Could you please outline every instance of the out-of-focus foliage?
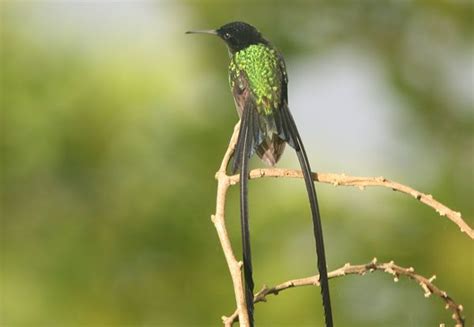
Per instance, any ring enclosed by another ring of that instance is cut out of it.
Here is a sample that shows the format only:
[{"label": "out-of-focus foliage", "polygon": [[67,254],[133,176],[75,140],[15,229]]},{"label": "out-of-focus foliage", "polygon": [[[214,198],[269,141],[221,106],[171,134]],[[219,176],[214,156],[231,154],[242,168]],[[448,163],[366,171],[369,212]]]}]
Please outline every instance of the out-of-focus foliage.
[{"label": "out-of-focus foliage", "polygon": [[[215,174],[237,118],[226,79],[227,55],[221,42],[200,36],[184,36],[185,29],[215,27],[235,19],[252,22],[284,52],[289,67],[316,65],[337,49],[347,49],[348,58],[358,51],[368,55],[369,66],[381,67],[383,81],[399,105],[384,129],[394,129],[393,139],[400,145],[398,153],[363,153],[347,157],[335,147],[321,150],[320,141],[304,135],[317,135],[317,125],[326,121],[338,135],[324,142],[334,145],[347,131],[327,118],[342,108],[317,107],[306,120],[301,131],[316,170],[342,166],[345,172],[392,177],[433,195],[448,206],[461,211],[472,227],[473,208],[473,10],[471,1],[426,1],[413,4],[404,1],[296,2],[105,2],[4,2],[0,4],[1,34],[1,131],[0,322],[1,326],[100,325],[219,325],[219,317],[235,309],[230,278],[210,218],[215,202]],[[473,323],[474,298],[472,242],[448,221],[409,197],[383,190],[359,191],[319,185],[329,269],[348,263],[364,263],[375,257],[413,267],[424,276],[437,275],[438,285],[464,306],[468,325]],[[280,179],[251,182],[252,241],[257,285],[270,284],[315,273],[315,262],[309,215],[302,181]],[[388,276],[378,274],[362,277],[348,277],[330,282],[337,326],[430,326],[451,320],[439,299],[424,299],[421,289],[408,280],[393,283]],[[255,307],[258,325],[313,325],[322,323],[319,290],[308,288],[289,291]],[[237,193],[231,192],[228,205],[228,226],[238,254],[239,240]],[[387,165],[377,165],[377,171],[365,170],[363,162],[380,162],[379,157],[389,158]],[[290,73],[290,101],[314,106],[303,98],[291,98],[297,92]],[[297,166],[293,156],[288,153],[282,165]],[[338,120],[359,122],[357,112],[350,117],[340,116]],[[350,108],[355,99],[348,98],[344,105]]]}]

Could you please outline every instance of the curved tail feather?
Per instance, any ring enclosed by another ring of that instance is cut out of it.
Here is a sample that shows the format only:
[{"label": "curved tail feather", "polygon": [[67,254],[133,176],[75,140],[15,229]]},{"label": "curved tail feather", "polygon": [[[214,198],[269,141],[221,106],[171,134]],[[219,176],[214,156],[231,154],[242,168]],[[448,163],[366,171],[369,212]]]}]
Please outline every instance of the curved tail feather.
[{"label": "curved tail feather", "polygon": [[245,290],[245,296],[250,325],[251,327],[255,326],[253,317],[254,309],[253,300],[254,296],[253,294],[254,286],[251,255],[250,235],[248,207],[248,162],[253,148],[255,135],[256,137],[254,122],[255,111],[252,107],[248,106],[244,108],[241,119],[241,123],[232,169],[234,174],[240,166],[240,202],[241,224],[242,244]]},{"label": "curved tail feather", "polygon": [[290,139],[294,145],[303,174],[306,186],[312,214],[313,224],[313,230],[316,243],[317,261],[320,278],[321,292],[326,324],[327,327],[333,327],[333,322],[331,304],[330,299],[329,286],[324,246],[321,221],[318,203],[314,183],[311,174],[312,174],[309,162],[300,136],[293,118],[286,105],[281,107],[284,117],[284,125],[287,125],[290,136]]}]

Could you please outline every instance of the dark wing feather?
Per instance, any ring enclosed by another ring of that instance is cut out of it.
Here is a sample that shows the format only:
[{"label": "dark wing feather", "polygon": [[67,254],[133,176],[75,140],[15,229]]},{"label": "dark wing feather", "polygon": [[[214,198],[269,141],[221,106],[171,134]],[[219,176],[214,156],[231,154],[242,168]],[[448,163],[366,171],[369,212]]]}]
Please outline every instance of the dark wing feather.
[{"label": "dark wing feather", "polygon": [[283,57],[278,50],[276,52],[279,58],[279,64],[282,76],[281,79],[281,97],[279,109],[275,113],[275,121],[279,129],[279,134],[280,138],[284,140],[293,148],[297,151],[301,150],[300,149],[296,137],[292,131],[291,125],[287,115],[285,111],[289,112],[288,105],[288,77],[285,62]]},{"label": "dark wing feather", "polygon": [[[244,133],[242,132],[249,127],[253,138],[252,146],[248,149],[250,157],[255,151],[256,146],[262,142],[263,138],[261,131],[259,128],[259,118],[254,99],[249,86],[248,80],[244,72],[240,72],[239,75],[233,75],[237,73],[231,73],[230,78],[235,81],[232,90],[235,103],[241,122],[240,124],[239,135],[233,156],[231,167],[231,173],[235,174],[241,166],[241,162],[244,143],[243,140]],[[250,112],[253,116],[252,122],[252,126],[249,126],[249,119],[243,119],[244,109],[247,107],[251,109]]]}]

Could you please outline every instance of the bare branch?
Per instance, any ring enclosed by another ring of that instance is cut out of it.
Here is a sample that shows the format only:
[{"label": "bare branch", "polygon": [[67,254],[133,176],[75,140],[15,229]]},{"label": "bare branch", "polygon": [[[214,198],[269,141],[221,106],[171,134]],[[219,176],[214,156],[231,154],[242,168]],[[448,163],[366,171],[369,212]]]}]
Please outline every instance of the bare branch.
[{"label": "bare branch", "polygon": [[[422,193],[410,187],[394,181],[389,180],[383,177],[365,177],[349,176],[344,174],[326,173],[313,173],[313,180],[318,182],[330,184],[337,186],[355,186],[362,190],[366,187],[377,186],[385,187],[409,195],[435,210],[441,216],[445,216],[457,225],[461,231],[465,233],[472,239],[474,239],[474,231],[462,218],[461,213],[453,210],[438,201],[434,199],[432,195]],[[255,179],[265,177],[276,177],[299,178],[303,178],[302,172],[299,170],[272,168],[264,168],[260,169],[255,169],[250,172],[250,178]],[[238,183],[240,178],[237,174],[230,177],[233,184]]]},{"label": "bare branch", "polygon": [[[416,274],[414,268],[405,268],[397,265],[392,261],[385,263],[378,264],[375,257],[370,263],[363,265],[352,265],[348,263],[341,267],[328,273],[328,278],[342,277],[348,275],[364,275],[369,272],[378,271],[384,272],[393,276],[396,283],[401,275],[417,282],[424,291],[424,296],[427,298],[432,294],[442,299],[445,304],[445,308],[452,312],[452,318],[456,323],[456,327],[464,327],[464,320],[462,316],[463,306],[457,303],[443,291],[433,284],[436,276],[429,278]],[[319,286],[319,275],[315,275],[309,277],[291,280],[270,288],[265,286],[254,296],[254,303],[263,302],[267,302],[267,295],[278,295],[280,292],[291,288],[305,286]],[[238,309],[230,317],[223,317],[225,326],[230,326],[237,320],[238,314]]]},{"label": "bare branch", "polygon": [[[223,325],[230,326],[238,319],[244,327],[250,326],[246,307],[241,269],[242,262],[236,260],[225,224],[225,206],[227,192],[230,186],[239,183],[239,175],[228,176],[226,170],[236,145],[240,123],[237,123],[227,149],[219,169],[215,176],[218,182],[215,214],[211,218],[217,232],[232,279],[237,309],[231,317],[222,317]],[[334,185],[355,186],[363,190],[366,186],[383,186],[412,196],[421,202],[435,209],[441,216],[445,216],[453,222],[472,239],[474,239],[474,231],[462,218],[460,213],[452,210],[438,201],[434,200],[432,196],[422,193],[402,184],[379,177],[354,177],[343,174],[323,173],[313,173],[313,180]],[[425,297],[434,294],[442,298],[446,303],[446,308],[453,310],[453,318],[459,326],[463,326],[464,322],[461,315],[462,307],[458,305],[445,293],[432,284],[434,277],[427,279],[414,273],[413,268],[404,268],[394,265],[393,262],[379,265],[374,261],[367,265],[354,266],[347,264],[343,267],[329,273],[329,278],[339,277],[348,274],[363,274],[368,271],[381,270],[392,274],[397,278],[401,274],[417,281],[425,291]],[[318,276],[316,276],[290,281],[269,289],[265,287],[260,292],[256,294],[254,302],[265,301],[267,295],[274,294],[291,287],[307,285],[318,285]],[[250,178],[255,179],[265,177],[279,177],[302,178],[302,172],[297,170],[270,168],[272,169],[255,169],[250,172]]]}]

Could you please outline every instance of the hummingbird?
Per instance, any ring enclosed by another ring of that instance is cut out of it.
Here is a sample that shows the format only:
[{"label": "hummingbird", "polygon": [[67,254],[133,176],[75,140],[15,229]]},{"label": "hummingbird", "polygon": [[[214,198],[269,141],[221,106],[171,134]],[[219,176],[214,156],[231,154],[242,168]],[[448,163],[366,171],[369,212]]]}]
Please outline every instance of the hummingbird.
[{"label": "hummingbird", "polygon": [[215,35],[225,42],[230,56],[229,73],[229,82],[240,121],[239,133],[231,164],[231,171],[234,175],[240,168],[240,209],[246,305],[251,326],[254,325],[253,313],[254,287],[251,254],[248,203],[247,198],[248,190],[249,158],[256,153],[268,166],[273,166],[279,161],[287,143],[295,150],[303,173],[311,209],[321,290],[326,326],[333,327],[333,322],[321,220],[316,192],[308,159],[300,136],[288,105],[288,78],[285,62],[281,53],[252,25],[239,21],[226,24],[215,30],[197,30],[185,32],[189,34],[196,33]]}]

